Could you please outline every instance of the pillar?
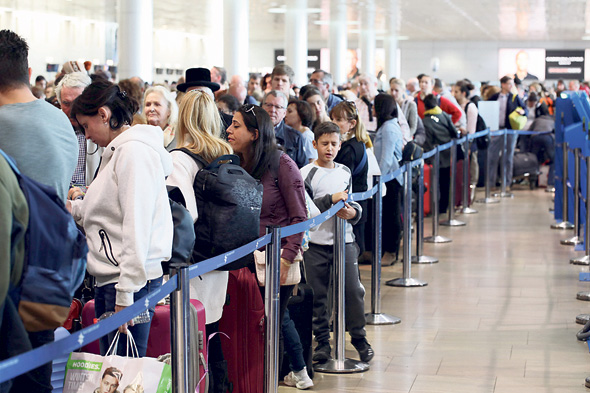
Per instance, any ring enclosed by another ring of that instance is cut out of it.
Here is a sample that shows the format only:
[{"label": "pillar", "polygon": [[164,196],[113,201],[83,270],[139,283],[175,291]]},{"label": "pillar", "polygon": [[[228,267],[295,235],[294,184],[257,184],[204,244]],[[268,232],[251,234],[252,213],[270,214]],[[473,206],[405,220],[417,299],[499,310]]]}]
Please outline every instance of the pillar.
[{"label": "pillar", "polygon": [[375,75],[375,50],[376,44],[375,21],[375,5],[374,0],[367,0],[364,7],[361,11],[361,65],[360,72],[364,74]]},{"label": "pillar", "polygon": [[332,74],[335,86],[343,84],[347,81],[346,58],[347,45],[348,41],[347,36],[347,27],[346,4],[346,0],[332,0],[330,6],[330,34],[329,39],[330,61],[330,70],[326,70]]},{"label": "pillar", "polygon": [[248,79],[249,53],[249,17],[249,0],[224,0],[223,7],[223,13],[224,17],[223,21],[224,59],[223,64],[226,69],[228,79],[235,75],[239,75],[247,81]]},{"label": "pillar", "polygon": [[287,0],[287,4],[285,18],[285,64],[289,65],[294,70],[295,76],[293,83],[298,86],[302,86],[308,83],[307,71],[308,41],[307,10],[307,0]]},{"label": "pillar", "polygon": [[117,42],[118,68],[117,76],[119,80],[135,76],[140,76],[144,81],[153,82],[153,0],[119,0],[117,14],[118,27]]}]

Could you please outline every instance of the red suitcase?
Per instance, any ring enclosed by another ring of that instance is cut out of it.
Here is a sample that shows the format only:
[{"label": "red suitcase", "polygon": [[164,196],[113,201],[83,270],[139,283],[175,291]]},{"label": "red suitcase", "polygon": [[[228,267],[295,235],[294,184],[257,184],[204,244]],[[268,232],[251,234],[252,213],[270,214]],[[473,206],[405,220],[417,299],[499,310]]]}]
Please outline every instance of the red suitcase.
[{"label": "red suitcase", "polygon": [[[146,356],[156,358],[160,356],[171,352],[170,347],[170,339],[171,335],[170,330],[170,305],[164,305],[162,306],[156,306],[155,312],[150,329],[150,334],[148,340],[148,344]],[[191,325],[190,345],[191,351],[195,348],[198,348],[198,358],[195,358],[199,365],[199,378],[202,380],[199,387],[199,392],[206,393],[207,386],[206,367],[207,351],[205,327],[206,322],[205,311],[204,307],[201,302],[195,299],[191,299],[191,304],[194,308],[198,322],[198,329],[192,330],[193,321]],[[195,384],[200,381],[195,381]],[[191,313],[195,312],[191,310]]]},{"label": "red suitcase", "polygon": [[[83,328],[90,326],[95,323],[96,316],[95,315],[95,311],[94,300],[90,300],[83,306],[81,322]],[[92,342],[81,348],[81,351],[84,352],[100,355],[100,350],[99,341],[97,340]]]},{"label": "red suitcase", "polygon": [[264,391],[264,353],[265,337],[264,304],[255,275],[246,267],[241,269],[229,272],[228,286],[227,291],[228,297],[219,326],[219,330],[227,335],[229,339],[222,337],[222,349],[228,364],[228,376],[232,393],[259,393]]}]

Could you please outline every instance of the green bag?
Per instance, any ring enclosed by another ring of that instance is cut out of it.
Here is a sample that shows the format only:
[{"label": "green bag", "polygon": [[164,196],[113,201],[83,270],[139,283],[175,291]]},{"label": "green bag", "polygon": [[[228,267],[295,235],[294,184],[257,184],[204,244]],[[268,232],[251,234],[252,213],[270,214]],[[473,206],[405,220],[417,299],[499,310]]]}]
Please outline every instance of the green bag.
[{"label": "green bag", "polygon": [[[527,116],[523,115],[522,115],[518,112],[519,110],[523,111],[523,108],[519,107],[518,108],[513,111],[513,112],[509,114],[509,120],[511,128],[511,129],[516,130],[521,130],[525,127],[527,120]],[[513,95],[512,100],[514,102],[516,95]]]}]

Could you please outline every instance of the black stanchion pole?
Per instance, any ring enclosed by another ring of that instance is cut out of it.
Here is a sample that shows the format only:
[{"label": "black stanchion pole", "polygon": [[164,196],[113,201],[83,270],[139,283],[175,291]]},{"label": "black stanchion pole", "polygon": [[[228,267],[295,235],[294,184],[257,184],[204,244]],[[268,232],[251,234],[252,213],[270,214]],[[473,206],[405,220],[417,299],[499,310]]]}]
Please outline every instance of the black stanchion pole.
[{"label": "black stanchion pole", "polygon": [[267,226],[266,231],[267,234],[272,233],[272,239],[270,244],[266,247],[265,298],[266,338],[265,357],[265,393],[276,393],[278,390],[278,365],[279,335],[281,327],[281,322],[279,319],[280,295],[280,272],[281,230],[279,226]]},{"label": "black stanchion pole", "polygon": [[372,214],[373,222],[372,245],[373,252],[372,259],[371,290],[371,313],[364,314],[368,325],[383,325],[396,324],[401,322],[400,318],[381,313],[381,299],[380,295],[381,275],[382,234],[382,185],[380,182],[381,176],[375,175],[373,178],[373,184],[378,185],[377,191],[372,200],[373,209]]},{"label": "black stanchion pole", "polygon": [[171,327],[171,357],[172,379],[172,393],[184,393],[190,391],[190,356],[189,337],[190,294],[188,264],[171,264],[170,269],[171,276],[177,276],[178,281],[176,290],[172,292],[170,299],[171,303],[170,307],[171,313],[170,319]]},{"label": "black stanchion pole", "polygon": [[419,264],[430,264],[439,262],[438,258],[423,255],[424,229],[424,163],[418,168],[419,172],[419,176],[418,180],[419,188],[417,199],[416,231],[416,255],[412,257],[412,263]]}]

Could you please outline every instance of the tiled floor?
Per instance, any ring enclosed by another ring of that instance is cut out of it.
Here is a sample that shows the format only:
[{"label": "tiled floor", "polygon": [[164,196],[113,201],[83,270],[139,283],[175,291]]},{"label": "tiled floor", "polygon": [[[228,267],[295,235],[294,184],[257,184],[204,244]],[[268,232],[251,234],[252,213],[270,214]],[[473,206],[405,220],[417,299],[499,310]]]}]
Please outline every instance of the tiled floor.
[{"label": "tiled floor", "polygon": [[[314,391],[331,392],[455,393],[565,393],[590,391],[584,387],[584,379],[590,375],[590,355],[587,344],[576,340],[575,334],[582,326],[574,323],[577,314],[590,312],[590,303],[576,300],[576,292],[590,289],[590,283],[579,282],[578,273],[589,268],[570,265],[569,258],[582,254],[571,247],[559,245],[559,240],[571,236],[571,231],[550,230],[549,226],[553,221],[547,209],[551,204],[551,195],[541,190],[531,191],[524,187],[514,190],[515,197],[494,205],[476,205],[479,214],[457,217],[468,222],[466,227],[440,227],[440,234],[452,238],[453,242],[448,244],[424,244],[424,254],[439,257],[440,263],[432,265],[412,265],[412,276],[427,281],[429,286],[418,288],[404,288],[382,287],[382,312],[401,317],[402,324],[390,326],[367,326],[368,338],[377,353],[367,373],[342,375],[316,374]],[[370,266],[361,265],[361,275],[367,291],[366,302],[367,312],[370,307]],[[401,263],[382,269],[383,282],[402,275]],[[347,355],[356,359],[357,354],[348,343]],[[426,237],[430,234],[431,222],[429,218],[426,222]],[[279,391],[286,392],[295,389],[281,386]]]}]

